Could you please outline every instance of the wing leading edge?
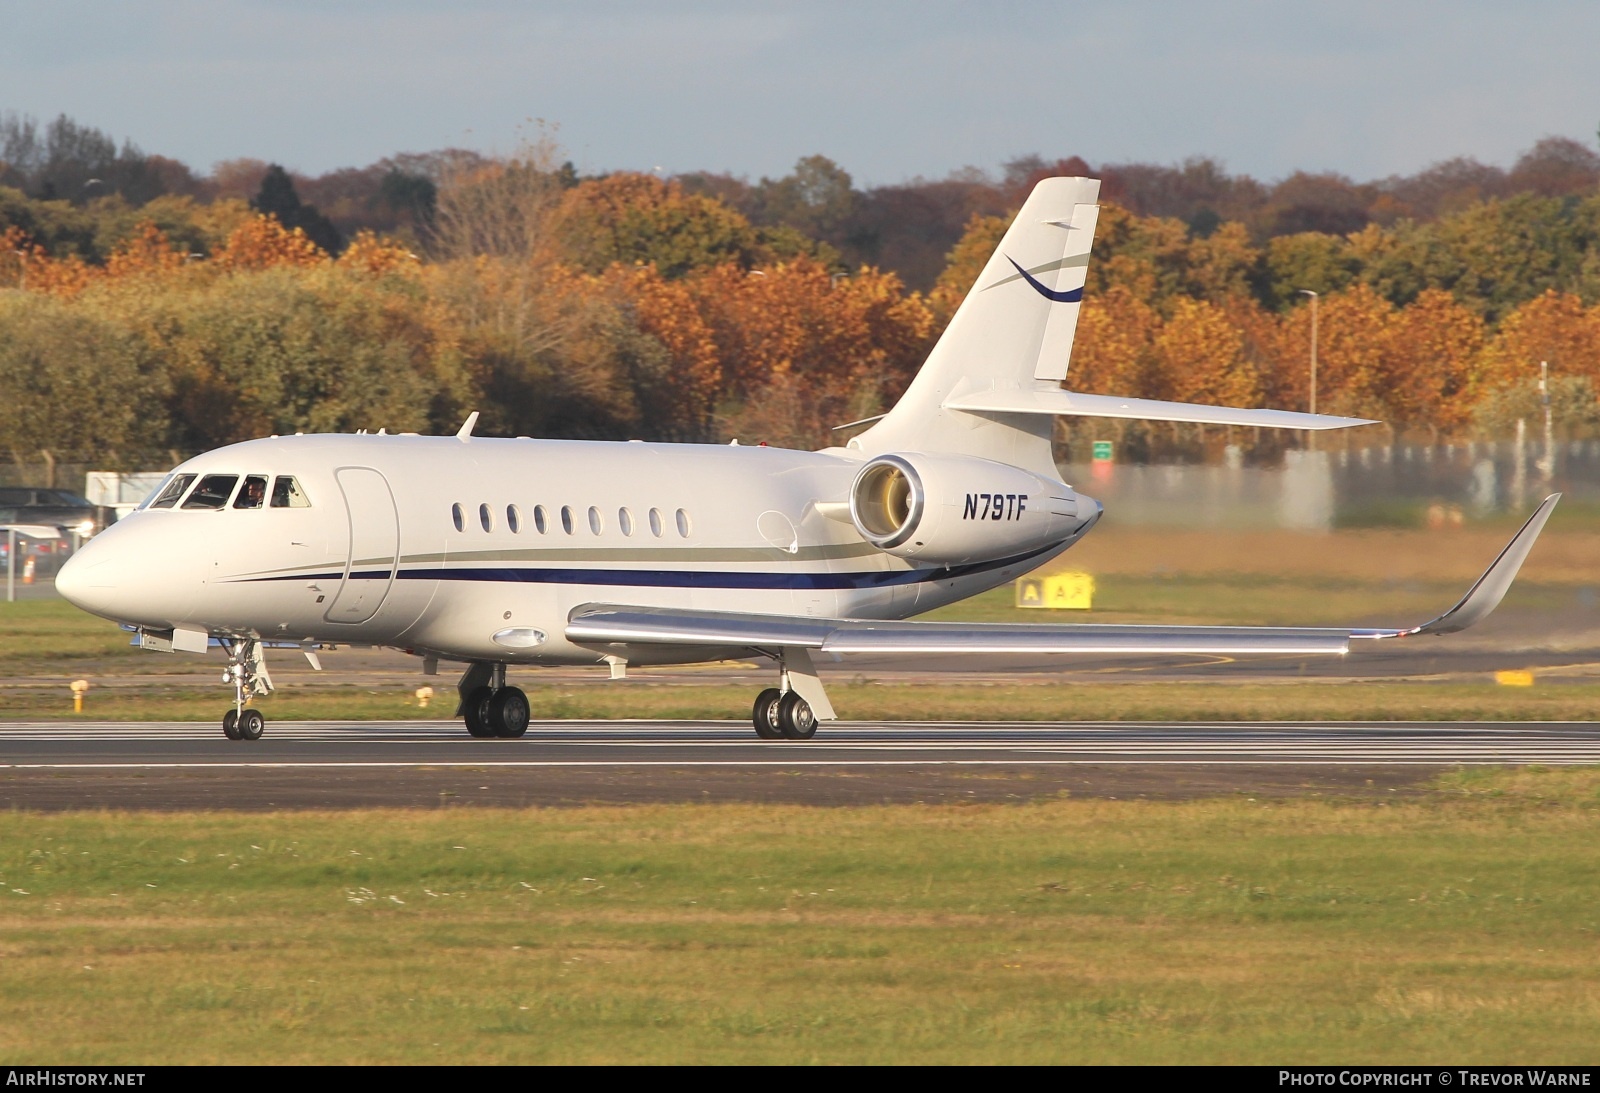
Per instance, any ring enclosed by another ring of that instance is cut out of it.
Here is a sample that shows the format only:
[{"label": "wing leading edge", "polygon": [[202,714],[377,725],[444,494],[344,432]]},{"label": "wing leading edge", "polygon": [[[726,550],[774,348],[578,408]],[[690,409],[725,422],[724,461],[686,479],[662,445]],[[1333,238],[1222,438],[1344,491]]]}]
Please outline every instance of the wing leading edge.
[{"label": "wing leading edge", "polygon": [[1458,603],[1438,618],[1418,626],[1391,629],[1067,624],[957,623],[816,618],[602,604],[585,604],[572,611],[565,634],[570,641],[585,644],[669,644],[848,653],[919,654],[952,653],[1212,654],[1225,655],[1265,654],[1334,655],[1347,653],[1351,641],[1448,634],[1463,630],[1490,614],[1506,593],[1561,496],[1555,493],[1545,500]]}]

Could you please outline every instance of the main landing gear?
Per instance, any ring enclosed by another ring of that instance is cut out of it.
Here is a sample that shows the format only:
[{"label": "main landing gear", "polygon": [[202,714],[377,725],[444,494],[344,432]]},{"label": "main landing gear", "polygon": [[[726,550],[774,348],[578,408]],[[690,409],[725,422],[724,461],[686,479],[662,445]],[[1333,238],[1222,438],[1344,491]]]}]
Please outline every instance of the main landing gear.
[{"label": "main landing gear", "polygon": [[818,721],[811,706],[795,691],[782,692],[775,687],[761,691],[755,701],[752,714],[755,731],[760,738],[769,740],[786,739],[809,739],[815,735]]},{"label": "main landing gear", "polygon": [[519,738],[527,732],[531,717],[531,706],[524,691],[505,682],[506,665],[498,663],[472,662],[457,687],[461,698],[457,714],[462,716],[469,734],[479,738]]},{"label": "main landing gear", "polygon": [[272,692],[273,686],[265,664],[264,654],[260,641],[253,639],[227,639],[224,644],[228,652],[228,664],[223,673],[223,683],[231,682],[235,689],[235,707],[224,715],[222,722],[223,733],[230,740],[259,740],[264,733],[265,723],[263,715],[258,710],[245,708],[244,704],[249,697],[264,696]]},{"label": "main landing gear", "polygon": [[764,689],[756,698],[752,712],[753,726],[758,737],[765,740],[807,740],[815,736],[820,719],[832,719],[836,716],[806,650],[791,648],[775,654],[780,666],[780,687]]}]

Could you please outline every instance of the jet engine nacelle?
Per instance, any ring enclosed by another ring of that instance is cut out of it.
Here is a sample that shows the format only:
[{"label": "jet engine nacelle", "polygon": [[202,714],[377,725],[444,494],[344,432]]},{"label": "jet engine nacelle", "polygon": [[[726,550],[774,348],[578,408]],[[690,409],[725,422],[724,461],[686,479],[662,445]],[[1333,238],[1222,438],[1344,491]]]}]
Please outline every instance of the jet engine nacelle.
[{"label": "jet engine nacelle", "polygon": [[1002,463],[972,457],[907,453],[881,455],[867,462],[856,475],[850,493],[850,514],[857,531],[869,542],[892,555],[934,565],[953,565],[1006,558],[1066,540],[1080,525],[1077,496],[1066,485]]}]

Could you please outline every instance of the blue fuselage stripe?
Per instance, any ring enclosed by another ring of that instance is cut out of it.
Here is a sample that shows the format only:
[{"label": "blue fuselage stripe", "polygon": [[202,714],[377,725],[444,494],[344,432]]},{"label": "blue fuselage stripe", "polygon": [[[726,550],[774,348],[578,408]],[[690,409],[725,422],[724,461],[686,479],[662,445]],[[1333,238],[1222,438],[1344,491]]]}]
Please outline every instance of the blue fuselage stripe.
[{"label": "blue fuselage stripe", "polygon": [[[994,561],[941,568],[856,572],[787,572],[593,569],[529,567],[487,567],[407,568],[395,573],[396,579],[634,587],[758,589],[870,589],[956,579],[1023,563],[1056,548],[1057,543],[1028,553]],[[284,575],[253,580],[268,581],[303,580],[341,580],[343,573]],[[389,580],[389,569],[351,572],[351,579]]]}]

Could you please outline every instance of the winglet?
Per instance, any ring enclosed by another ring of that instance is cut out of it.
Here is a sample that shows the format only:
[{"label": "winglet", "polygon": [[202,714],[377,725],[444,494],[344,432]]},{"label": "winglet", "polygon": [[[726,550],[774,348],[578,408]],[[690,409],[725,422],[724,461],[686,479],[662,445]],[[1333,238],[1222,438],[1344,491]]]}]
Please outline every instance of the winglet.
[{"label": "winglet", "polygon": [[1456,605],[1434,620],[1409,630],[1389,631],[1354,631],[1351,636],[1372,638],[1405,637],[1427,634],[1438,635],[1460,632],[1487,617],[1499,604],[1510,587],[1537,538],[1562,495],[1557,493],[1546,498],[1488,568]]},{"label": "winglet", "polygon": [[480,416],[478,411],[473,411],[468,416],[456,435],[458,439],[465,441],[471,437],[474,428]]}]

